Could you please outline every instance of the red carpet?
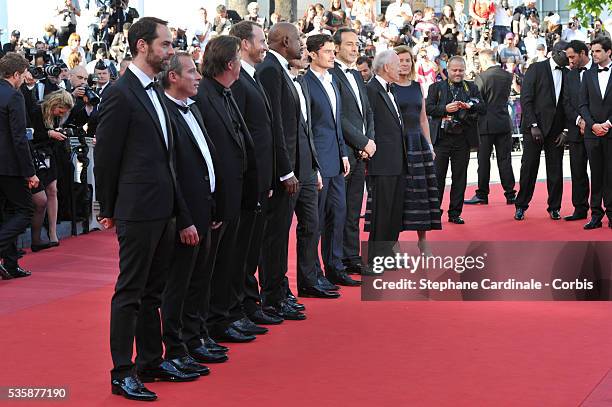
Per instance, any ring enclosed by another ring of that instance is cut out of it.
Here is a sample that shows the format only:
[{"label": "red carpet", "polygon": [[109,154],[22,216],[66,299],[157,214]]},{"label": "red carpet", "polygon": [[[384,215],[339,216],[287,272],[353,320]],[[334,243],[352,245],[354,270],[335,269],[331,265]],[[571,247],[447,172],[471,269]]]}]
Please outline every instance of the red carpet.
[{"label": "red carpet", "polygon": [[[211,366],[212,374],[192,383],[149,385],[160,397],[156,405],[259,406],[339,406],[558,406],[605,405],[610,387],[612,320],[609,302],[360,302],[359,289],[345,288],[341,300],[302,300],[307,307],[307,322],[287,321],[252,343],[231,346],[229,363]],[[108,341],[109,304],[117,271],[116,244],[113,232],[100,232],[62,241],[62,247],[24,257],[23,265],[34,272],[30,278],[0,282],[0,346],[3,364],[0,374],[0,386],[68,386],[70,400],[49,405],[99,406],[136,404],[110,394],[108,373],[111,366]],[[463,226],[444,224],[445,231],[432,233],[432,239],[491,240],[611,240],[612,231],[607,228],[588,232],[582,231],[582,222],[550,221],[543,204],[533,204],[522,223],[513,220],[513,207],[506,206],[497,185],[489,207],[466,207]],[[539,183],[534,202],[545,201],[545,186]],[[47,405],[43,402],[8,402],[2,399],[0,405]],[[291,247],[290,278],[294,284],[295,254]],[[569,213],[569,191],[566,187],[565,214]],[[403,238],[413,240],[415,234],[404,234]]]}]

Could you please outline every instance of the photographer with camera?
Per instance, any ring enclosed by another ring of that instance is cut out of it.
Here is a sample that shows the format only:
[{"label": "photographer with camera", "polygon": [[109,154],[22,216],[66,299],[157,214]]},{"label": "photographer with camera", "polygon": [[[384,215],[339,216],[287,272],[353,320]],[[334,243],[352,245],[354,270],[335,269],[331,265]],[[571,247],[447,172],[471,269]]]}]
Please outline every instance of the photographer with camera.
[{"label": "photographer with camera", "polygon": [[464,80],[466,65],[462,57],[456,56],[449,59],[448,64],[448,80],[435,83],[430,86],[426,102],[427,115],[431,116],[430,125],[430,133],[435,153],[435,165],[441,206],[445,187],[445,183],[449,162],[451,166],[452,178],[448,216],[449,222],[463,225],[464,221],[460,216],[462,211],[467,180],[467,171],[470,154],[470,149],[478,147],[478,115],[486,114],[486,106],[476,85]]},{"label": "photographer with camera", "polygon": [[135,19],[139,18],[139,13],[135,8],[129,7],[129,0],[112,0],[110,3],[111,12],[108,21],[108,27],[114,27],[114,33],[120,33],[124,28],[124,24],[128,23],[132,24]]},{"label": "photographer with camera", "polygon": [[56,10],[57,28],[58,26],[57,34],[60,46],[65,46],[68,42],[70,35],[76,32],[76,26],[77,22],[76,17],[80,16],[81,12],[78,0],[59,0]]},{"label": "photographer with camera", "polygon": [[13,30],[10,37],[10,41],[7,43],[3,44],[2,49],[2,53],[6,54],[10,52],[18,52],[20,47],[20,32],[17,30]]}]

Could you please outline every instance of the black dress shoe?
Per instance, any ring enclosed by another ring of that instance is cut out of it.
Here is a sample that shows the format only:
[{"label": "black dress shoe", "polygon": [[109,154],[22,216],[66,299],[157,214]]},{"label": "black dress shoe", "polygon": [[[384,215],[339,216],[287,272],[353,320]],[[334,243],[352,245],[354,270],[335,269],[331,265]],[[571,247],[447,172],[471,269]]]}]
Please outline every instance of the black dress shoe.
[{"label": "black dress shoe", "polygon": [[36,252],[47,249],[52,247],[50,242],[45,242],[47,243],[36,244],[32,244],[31,246],[31,250],[32,252]]},{"label": "black dress shoe", "polygon": [[157,395],[153,392],[147,389],[137,377],[135,375],[129,376],[122,379],[113,379],[111,383],[111,388],[112,394],[120,395],[128,399],[142,401],[153,401],[157,399]]},{"label": "black dress shoe", "polygon": [[464,200],[464,203],[470,205],[478,205],[476,204],[487,205],[488,203],[488,198],[482,198],[475,195],[471,199],[467,200]]},{"label": "black dress shoe", "polygon": [[514,217],[515,220],[521,221],[524,219],[525,209],[521,208],[516,208],[515,214]]},{"label": "black dress shoe", "polygon": [[49,247],[51,248],[60,246],[60,242],[58,241],[49,241]]},{"label": "black dress shoe", "polygon": [[549,211],[550,218],[553,220],[560,220],[561,218],[559,211],[560,210],[553,210]]},{"label": "black dress shoe", "polygon": [[203,345],[196,348],[188,350],[190,356],[196,361],[200,363],[222,363],[227,361],[228,357],[225,353],[215,352],[211,352],[211,350],[207,348]]},{"label": "black dress shoe", "polygon": [[252,314],[248,315],[249,320],[256,324],[263,325],[277,325],[282,323],[283,319],[279,317],[267,314],[262,309],[258,309]]},{"label": "black dress shoe", "polygon": [[231,326],[227,326],[223,331],[211,333],[211,337],[217,341],[222,342],[244,343],[253,341],[256,337],[253,335],[246,335],[238,331]]},{"label": "black dress shoe", "polygon": [[182,357],[170,360],[168,361],[172,364],[179,370],[185,373],[195,373],[201,376],[205,376],[210,374],[210,369],[194,360],[191,356],[187,355]]},{"label": "black dress shoe", "polygon": [[347,265],[345,270],[347,274],[361,275],[364,268],[364,266],[360,264],[349,264],[351,265]]},{"label": "black dress shoe", "polygon": [[266,306],[263,308],[264,312],[269,313],[273,313],[277,315],[285,320],[306,320],[306,315],[299,311],[295,309],[286,301],[281,301],[280,304],[273,306]]},{"label": "black dress shoe", "polygon": [[339,292],[327,291],[319,287],[306,287],[298,290],[298,295],[301,297],[317,298],[330,299],[335,299],[340,297]]},{"label": "black dress shoe", "polygon": [[227,353],[230,349],[227,347],[219,344],[211,338],[207,337],[202,339],[202,343],[210,352],[215,353]]},{"label": "black dress shoe", "polygon": [[142,382],[166,381],[173,382],[186,382],[198,379],[200,375],[196,373],[185,373],[177,369],[173,364],[168,361],[163,361],[159,366],[155,368],[138,371],[138,375]]},{"label": "black dress shoe", "polygon": [[245,317],[233,322],[230,326],[242,333],[246,335],[260,335],[268,333],[268,328],[258,326],[249,319]]},{"label": "black dress shoe", "polygon": [[27,277],[31,275],[31,272],[24,269],[18,266],[14,269],[7,269],[8,273],[13,277],[11,278],[18,278]]},{"label": "black dress shoe", "polygon": [[321,275],[317,279],[317,286],[327,291],[337,291],[341,288],[340,287],[336,285],[331,283],[326,277]]},{"label": "black dress shoe", "polygon": [[587,214],[586,213],[582,213],[584,214],[574,212],[573,214],[565,217],[564,218],[565,221],[569,221],[582,220],[587,218]]},{"label": "black dress shoe", "polygon": [[600,228],[602,227],[602,217],[598,216],[592,216],[591,220],[586,224],[584,225],[584,229],[586,230],[590,230]]},{"label": "black dress shoe", "polygon": [[287,295],[286,299],[291,302],[296,302],[298,301],[296,297],[291,293],[289,292]]},{"label": "black dress shoe", "polygon": [[297,299],[293,294],[289,293],[285,299],[288,304],[299,311],[304,311],[306,308],[303,304],[299,303]]},{"label": "black dress shoe", "polygon": [[506,204],[509,205],[514,205],[516,202],[516,196],[511,196],[506,198]]},{"label": "black dress shoe", "polygon": [[4,266],[0,264],[0,278],[3,280],[8,280],[13,278],[13,277]]},{"label": "black dress shoe", "polygon": [[339,270],[329,274],[327,278],[331,283],[342,286],[360,286],[362,281],[355,280],[348,276],[345,270]]},{"label": "black dress shoe", "polygon": [[463,224],[466,222],[460,216],[456,216],[454,217],[449,217],[448,222],[449,220],[449,223],[459,224]]}]

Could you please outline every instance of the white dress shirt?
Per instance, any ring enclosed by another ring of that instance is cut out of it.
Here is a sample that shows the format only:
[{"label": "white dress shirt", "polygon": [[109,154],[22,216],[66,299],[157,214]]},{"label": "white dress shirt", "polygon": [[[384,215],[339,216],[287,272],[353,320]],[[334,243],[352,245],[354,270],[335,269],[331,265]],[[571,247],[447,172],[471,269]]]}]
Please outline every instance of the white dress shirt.
[{"label": "white dress shirt", "polygon": [[[590,58],[589,61],[584,67],[586,69],[580,69],[579,75],[580,77],[580,82],[582,83],[584,72],[588,71],[592,66],[592,61]],[[583,118],[579,115],[576,120],[575,124],[576,124],[577,127],[579,123],[582,119]]]},{"label": "white dress shirt", "polygon": [[350,68],[340,60],[336,59],[337,64],[338,63],[343,75],[346,77],[356,97],[356,100],[361,113],[363,114],[363,108],[361,102],[360,94],[357,82],[355,77],[351,73],[347,73],[346,70]]},{"label": "white dress shirt", "polygon": [[255,78],[256,68],[251,65],[243,59],[241,59],[241,66],[253,79]]},{"label": "white dress shirt", "polygon": [[[150,89],[145,91],[150,99],[154,107],[158,117],[161,127],[166,145],[168,148],[168,137],[166,124],[166,120],[162,106],[160,101],[153,89]],[[133,63],[131,63],[128,68],[139,80],[144,88],[150,84],[153,80],[139,68]]]},{"label": "white dress shirt", "polygon": [[[389,97],[396,110],[397,115],[401,122],[401,115],[393,95],[392,92],[386,92]],[[386,87],[388,82],[381,77],[377,75],[375,77],[383,87],[386,91]]]},{"label": "white dress shirt", "polygon": [[560,95],[562,87],[563,79],[563,77],[562,70],[558,69],[554,69],[558,66],[554,61],[553,58],[549,58],[550,68],[551,69],[554,82],[555,93],[556,101],[556,105],[558,105]]},{"label": "white dress shirt", "polygon": [[[181,110],[183,116],[196,140],[201,153],[202,154],[207,166],[209,176],[210,188],[211,192],[215,192],[216,182],[214,167],[211,154],[202,130],[191,110],[186,113]],[[168,98],[179,105],[187,107],[196,102],[188,98],[185,101],[176,99],[166,93],[165,94]]]},{"label": "white dress shirt", "polygon": [[[612,70],[612,63],[610,63],[606,66],[610,69],[606,70],[608,71],[598,72],[598,80],[602,98],[602,100],[605,96],[606,91]],[[606,67],[597,66],[597,69],[605,68]]]},{"label": "white dress shirt", "polygon": [[322,74],[310,69],[315,76],[320,81],[324,88],[331,104],[332,112],[335,121],[337,116],[336,107],[336,103],[337,103],[335,90],[332,84],[332,75],[327,71]]}]

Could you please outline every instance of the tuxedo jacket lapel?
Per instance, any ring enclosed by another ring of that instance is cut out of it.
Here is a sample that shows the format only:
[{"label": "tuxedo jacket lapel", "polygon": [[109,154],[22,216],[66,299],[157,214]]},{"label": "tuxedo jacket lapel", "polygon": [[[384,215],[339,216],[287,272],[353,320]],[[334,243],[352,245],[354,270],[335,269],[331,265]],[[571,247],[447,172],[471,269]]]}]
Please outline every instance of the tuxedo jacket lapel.
[{"label": "tuxedo jacket lapel", "polygon": [[[129,80],[128,83],[131,90],[136,96],[136,98],[142,105],[150,116],[158,132],[158,134],[161,139],[161,141],[166,149],[169,149],[169,144],[167,147],[164,137],[159,118],[155,109],[146,91],[138,79],[130,70],[126,70],[126,74]],[[161,98],[160,101],[161,104]],[[163,109],[163,103],[162,106]]]}]

